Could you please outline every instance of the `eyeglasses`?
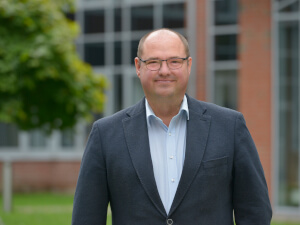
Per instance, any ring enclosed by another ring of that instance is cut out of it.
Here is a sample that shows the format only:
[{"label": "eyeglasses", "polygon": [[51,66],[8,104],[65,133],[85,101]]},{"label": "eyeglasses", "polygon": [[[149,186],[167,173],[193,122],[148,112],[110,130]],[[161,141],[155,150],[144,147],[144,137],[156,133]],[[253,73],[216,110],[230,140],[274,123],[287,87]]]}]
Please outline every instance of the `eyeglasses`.
[{"label": "eyeglasses", "polygon": [[138,57],[140,61],[144,62],[146,65],[147,70],[156,71],[160,69],[163,61],[166,61],[167,65],[170,70],[173,70],[181,68],[183,64],[183,62],[189,58],[189,56],[185,58],[172,58],[164,60],[156,59],[142,60],[142,59]]}]

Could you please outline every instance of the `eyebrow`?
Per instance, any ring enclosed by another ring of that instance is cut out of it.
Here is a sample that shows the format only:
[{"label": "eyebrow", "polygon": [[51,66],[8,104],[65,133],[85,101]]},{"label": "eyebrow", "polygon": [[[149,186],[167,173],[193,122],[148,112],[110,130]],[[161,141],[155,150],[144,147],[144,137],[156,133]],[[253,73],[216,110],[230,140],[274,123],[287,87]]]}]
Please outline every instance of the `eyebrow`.
[{"label": "eyebrow", "polygon": [[[147,59],[144,60],[163,60],[157,57],[151,57]],[[168,58],[167,57],[167,61],[169,59],[179,58],[183,58],[179,56],[173,56]]]}]

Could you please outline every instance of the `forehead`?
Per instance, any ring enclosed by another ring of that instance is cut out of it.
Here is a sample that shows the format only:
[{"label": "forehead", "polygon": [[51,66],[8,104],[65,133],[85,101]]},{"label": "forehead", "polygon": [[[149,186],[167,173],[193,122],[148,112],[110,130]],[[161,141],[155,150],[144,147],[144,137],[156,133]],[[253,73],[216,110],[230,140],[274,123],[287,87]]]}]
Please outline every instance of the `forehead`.
[{"label": "forehead", "polygon": [[159,32],[154,32],[149,35],[144,42],[143,47],[143,54],[142,52],[143,57],[156,57],[160,58],[171,57],[185,57],[185,50],[184,45],[178,35],[172,32],[168,31],[157,31]]}]

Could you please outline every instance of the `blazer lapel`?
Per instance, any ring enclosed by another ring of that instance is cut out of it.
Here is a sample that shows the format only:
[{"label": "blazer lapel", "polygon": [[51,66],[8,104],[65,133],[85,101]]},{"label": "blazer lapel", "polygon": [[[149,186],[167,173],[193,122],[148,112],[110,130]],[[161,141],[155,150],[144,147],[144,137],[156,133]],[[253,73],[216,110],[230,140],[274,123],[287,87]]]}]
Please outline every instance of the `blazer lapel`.
[{"label": "blazer lapel", "polygon": [[166,217],[166,212],[163,205],[158,192],[154,176],[152,163],[148,136],[146,116],[145,107],[145,102],[143,99],[138,105],[134,107],[127,113],[129,117],[123,120],[123,124],[125,136],[130,156],[138,177],[142,185],[152,202],[162,215]]},{"label": "blazer lapel", "polygon": [[197,111],[194,105],[199,105],[199,102],[196,103],[188,97],[189,111],[189,120],[187,121],[187,125],[186,148],[185,159],[182,173],[181,178],[174,198],[169,214],[170,216],[178,206],[182,200],[184,196],[188,190],[191,184],[199,169],[206,147],[207,140],[210,126],[210,116],[202,115],[206,110],[199,107]]}]

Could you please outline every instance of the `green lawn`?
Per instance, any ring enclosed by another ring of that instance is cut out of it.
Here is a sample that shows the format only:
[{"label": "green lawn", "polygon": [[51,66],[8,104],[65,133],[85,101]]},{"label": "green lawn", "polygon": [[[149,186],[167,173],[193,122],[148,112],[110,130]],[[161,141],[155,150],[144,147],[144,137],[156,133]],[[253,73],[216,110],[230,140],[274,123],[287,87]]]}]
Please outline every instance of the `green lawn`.
[{"label": "green lawn", "polygon": [[[2,196],[0,197],[1,205],[0,216],[5,225],[71,225],[71,220],[73,199],[73,195],[60,194],[50,193],[37,193],[33,194],[14,194],[13,199],[13,209],[11,213],[6,213],[3,211]],[[111,220],[110,216],[109,216],[107,225],[111,225]]]},{"label": "green lawn", "polygon": [[[71,220],[73,199],[73,195],[60,194],[54,193],[37,193],[33,194],[14,194],[13,201],[13,210],[11,213],[7,213],[3,212],[2,201],[2,195],[0,198],[1,203],[0,212],[0,216],[5,225],[71,225]],[[300,222],[296,223],[281,222],[277,222],[273,221],[271,225],[300,225]],[[109,214],[107,225],[111,225],[111,218]]]},{"label": "green lawn", "polygon": [[300,222],[292,222],[294,223],[290,222],[272,222],[271,225],[300,225]]}]

